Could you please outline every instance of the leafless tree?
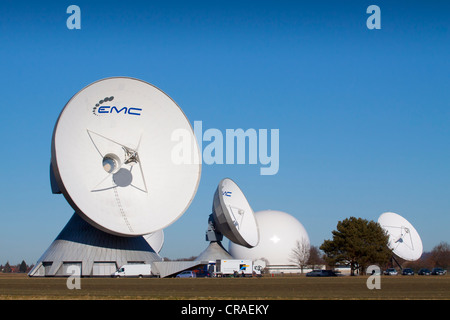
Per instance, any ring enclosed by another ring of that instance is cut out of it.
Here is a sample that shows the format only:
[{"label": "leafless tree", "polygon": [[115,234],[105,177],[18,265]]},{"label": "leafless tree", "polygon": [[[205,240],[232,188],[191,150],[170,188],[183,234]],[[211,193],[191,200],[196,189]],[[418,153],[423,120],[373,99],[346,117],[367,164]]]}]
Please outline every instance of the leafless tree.
[{"label": "leafless tree", "polygon": [[305,239],[304,238],[301,240],[297,240],[295,245],[290,256],[289,261],[293,262],[296,265],[301,269],[301,273],[303,273],[303,268],[307,265],[310,255],[310,246],[309,242]]},{"label": "leafless tree", "polygon": [[447,242],[442,242],[435,246],[431,252],[430,257],[430,261],[433,267],[441,267],[445,268],[449,266],[450,266],[450,246]]}]

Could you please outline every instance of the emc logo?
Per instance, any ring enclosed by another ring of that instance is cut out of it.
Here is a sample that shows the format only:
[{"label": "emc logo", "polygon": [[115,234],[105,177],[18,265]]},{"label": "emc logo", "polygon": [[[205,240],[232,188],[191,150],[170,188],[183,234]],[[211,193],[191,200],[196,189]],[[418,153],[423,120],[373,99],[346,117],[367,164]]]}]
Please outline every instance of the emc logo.
[{"label": "emc logo", "polygon": [[97,103],[93,109],[93,113],[97,116],[107,114],[124,114],[140,116],[141,114],[142,109],[141,108],[129,107],[122,107],[122,108],[114,106],[110,106],[102,105],[103,103],[108,102],[113,100],[114,98],[112,95],[111,97],[107,97]]},{"label": "emc logo", "polygon": [[232,192],[230,191],[226,191],[222,192],[223,195],[229,197],[233,196],[232,195]]}]

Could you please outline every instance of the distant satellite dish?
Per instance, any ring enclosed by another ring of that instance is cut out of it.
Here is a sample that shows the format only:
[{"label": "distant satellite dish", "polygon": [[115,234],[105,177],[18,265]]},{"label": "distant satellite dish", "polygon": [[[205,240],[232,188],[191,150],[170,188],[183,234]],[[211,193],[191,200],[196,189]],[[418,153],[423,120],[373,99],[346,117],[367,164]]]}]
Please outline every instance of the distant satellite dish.
[{"label": "distant satellite dish", "polygon": [[[95,227],[112,234],[122,236],[135,236],[149,234],[166,227],[178,219],[188,208],[197,190],[201,173],[201,164],[193,159],[200,159],[199,150],[191,125],[180,107],[165,93],[151,84],[136,79],[124,77],[117,77],[100,80],[89,85],[73,96],[63,109],[56,124],[53,135],[51,165],[55,180],[59,189],[78,214]],[[180,143],[172,140],[173,132],[179,130],[189,135],[191,150],[183,150],[192,155],[192,161],[188,163],[179,163],[172,158],[175,144]]]},{"label": "distant satellite dish", "polygon": [[380,215],[378,222],[384,230],[388,233],[389,237],[388,247],[392,250],[394,254],[403,259],[409,261],[417,261],[421,256],[423,251],[423,247],[421,239],[415,228],[403,217],[393,212],[387,212]]},{"label": "distant satellite dish", "polygon": [[213,216],[216,228],[231,241],[235,243],[246,247],[251,248],[257,245],[259,241],[259,232],[257,223],[253,211],[248,202],[244,194],[234,181],[228,178],[224,178],[219,184],[214,195],[213,206]]},{"label": "distant satellite dish", "polygon": [[163,230],[160,230],[153,233],[148,234],[143,236],[144,238],[147,242],[152,248],[155,252],[159,253],[161,250],[163,246],[164,242],[164,234]]},{"label": "distant satellite dish", "polygon": [[256,259],[258,260],[253,261],[253,269],[256,273],[260,273],[263,272],[266,267],[266,261],[265,261],[261,259]]}]

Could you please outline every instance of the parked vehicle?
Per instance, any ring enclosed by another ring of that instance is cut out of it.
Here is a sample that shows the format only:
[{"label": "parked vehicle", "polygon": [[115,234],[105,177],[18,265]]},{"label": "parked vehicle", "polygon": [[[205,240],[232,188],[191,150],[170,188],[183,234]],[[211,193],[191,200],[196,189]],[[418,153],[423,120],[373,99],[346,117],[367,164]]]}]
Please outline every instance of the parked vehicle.
[{"label": "parked vehicle", "polygon": [[178,278],[196,278],[196,273],[193,271],[184,271],[180,273],[175,277]]},{"label": "parked vehicle", "polygon": [[414,273],[413,269],[409,268],[404,268],[402,271],[402,275],[414,275]]},{"label": "parked vehicle", "polygon": [[212,275],[209,271],[201,270],[194,270],[197,278],[212,277]]},{"label": "parked vehicle", "polygon": [[431,274],[432,275],[444,275],[446,274],[446,270],[445,270],[441,268],[433,268]]},{"label": "parked vehicle", "polygon": [[431,273],[429,269],[425,268],[421,268],[418,273],[418,275],[431,275]]},{"label": "parked vehicle", "polygon": [[398,275],[398,273],[395,268],[389,268],[383,273],[386,275]]},{"label": "parked vehicle", "polygon": [[305,276],[310,277],[334,277],[338,275],[333,271],[331,270],[314,270],[305,274],[307,275]]},{"label": "parked vehicle", "polygon": [[124,265],[116,271],[113,275],[113,276],[118,278],[121,277],[137,277],[141,278],[144,277],[148,277],[152,275],[151,270],[151,265],[149,264],[130,264],[128,265]]},{"label": "parked vehicle", "polygon": [[228,276],[243,277],[248,276],[252,276],[253,270],[253,264],[252,260],[227,259],[228,260],[216,260],[215,273],[217,277]]}]

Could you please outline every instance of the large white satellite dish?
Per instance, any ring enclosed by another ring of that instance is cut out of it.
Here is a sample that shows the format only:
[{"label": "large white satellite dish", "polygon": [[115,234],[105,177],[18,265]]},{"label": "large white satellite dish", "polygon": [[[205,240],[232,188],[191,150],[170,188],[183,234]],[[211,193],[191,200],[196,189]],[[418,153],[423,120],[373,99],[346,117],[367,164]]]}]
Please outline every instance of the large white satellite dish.
[{"label": "large white satellite dish", "polygon": [[388,233],[389,237],[388,247],[392,250],[394,254],[403,259],[409,261],[416,261],[421,257],[423,250],[422,241],[418,233],[411,223],[401,216],[392,212],[387,212],[380,215],[378,222],[384,230]]},{"label": "large white satellite dish", "polygon": [[[76,212],[95,227],[109,233],[121,236],[135,236],[147,234],[163,229],[179,218],[189,206],[197,190],[201,173],[201,164],[194,159],[199,159],[199,150],[191,125],[180,107],[164,92],[152,85],[141,80],[125,77],[116,77],[100,80],[89,85],[74,95],[66,105],[60,115],[55,127],[52,140],[52,168],[55,180],[60,190]],[[178,142],[173,140],[173,133],[177,130],[182,130],[190,139],[191,150],[182,150],[193,156],[191,161],[180,163],[172,158],[173,149]]]},{"label": "large white satellite dish", "polygon": [[216,228],[231,241],[237,244],[250,248],[256,246],[259,241],[259,232],[257,223],[253,211],[244,194],[235,182],[228,178],[221,180],[214,195],[213,206],[213,216]]}]

